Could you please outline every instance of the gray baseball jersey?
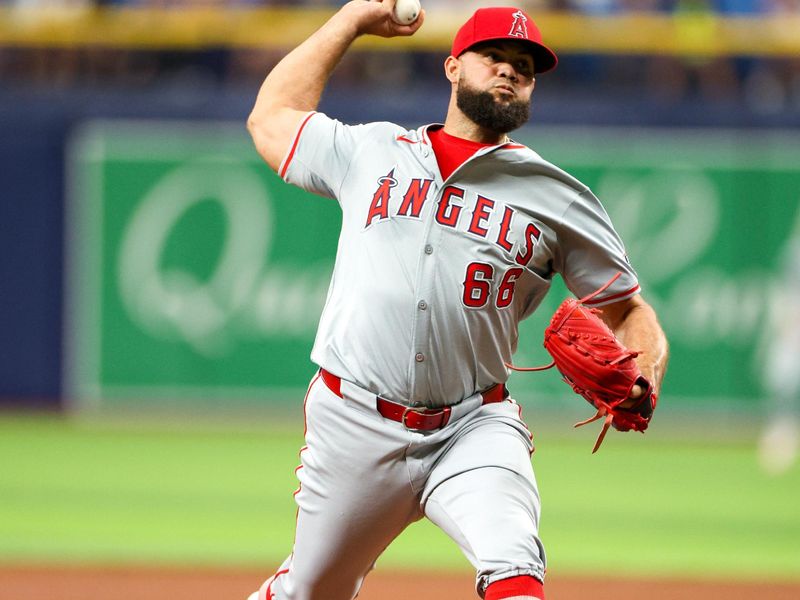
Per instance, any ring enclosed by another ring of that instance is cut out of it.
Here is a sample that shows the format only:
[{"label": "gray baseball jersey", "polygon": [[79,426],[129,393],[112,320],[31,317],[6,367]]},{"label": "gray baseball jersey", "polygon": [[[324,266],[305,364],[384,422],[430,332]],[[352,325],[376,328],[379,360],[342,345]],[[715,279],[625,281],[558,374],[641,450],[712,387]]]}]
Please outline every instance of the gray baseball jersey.
[{"label": "gray baseball jersey", "polygon": [[519,322],[536,310],[557,272],[576,296],[588,295],[621,271],[623,275],[594,302],[598,305],[628,298],[639,292],[636,274],[628,262],[622,243],[600,202],[585,185],[522,145],[511,142],[482,149],[443,181],[427,133],[428,125],[412,131],[387,122],[349,126],[314,111],[303,120],[279,172],[285,181],[340,202],[343,220],[335,268],[311,358],[316,364],[385,398],[416,406],[438,407],[453,404],[508,377],[507,364],[516,350]]}]

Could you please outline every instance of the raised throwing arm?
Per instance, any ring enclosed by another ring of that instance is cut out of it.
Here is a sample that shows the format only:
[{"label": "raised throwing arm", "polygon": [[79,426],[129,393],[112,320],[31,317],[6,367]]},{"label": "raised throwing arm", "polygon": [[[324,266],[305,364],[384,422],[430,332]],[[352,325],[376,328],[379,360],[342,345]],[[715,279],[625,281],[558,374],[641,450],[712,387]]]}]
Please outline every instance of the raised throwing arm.
[{"label": "raised throwing arm", "polygon": [[391,17],[394,0],[353,0],[345,5],[318,30],[280,61],[266,78],[261,87],[254,107],[247,121],[247,126],[259,153],[272,168],[277,171],[302,117],[308,112],[316,109],[327,81],[344,54],[358,36],[368,34],[384,37],[407,36],[417,32],[424,19],[424,10],[411,25],[401,25],[394,22]]}]

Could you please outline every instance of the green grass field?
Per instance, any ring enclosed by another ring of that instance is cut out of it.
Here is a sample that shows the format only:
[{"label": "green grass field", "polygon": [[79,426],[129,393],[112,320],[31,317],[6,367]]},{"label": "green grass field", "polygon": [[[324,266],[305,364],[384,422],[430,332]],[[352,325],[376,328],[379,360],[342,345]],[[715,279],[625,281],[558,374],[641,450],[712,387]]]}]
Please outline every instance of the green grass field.
[{"label": "green grass field", "polygon": [[[189,425],[174,421],[88,421],[0,415],[0,563],[73,563],[242,566],[275,565],[289,552],[293,536],[296,455],[302,443],[302,425],[272,422],[265,416],[243,424]],[[646,436],[610,434],[598,455],[590,455],[593,431],[572,432],[565,421],[563,429],[538,433],[534,464],[543,501],[542,532],[551,569],[563,573],[603,573],[669,576],[800,579],[800,468],[776,478],[763,474],[757,467],[752,438],[736,442],[695,442],[651,432]],[[423,569],[470,569],[453,543],[425,521],[409,528],[390,548],[380,562],[383,567]]]}]

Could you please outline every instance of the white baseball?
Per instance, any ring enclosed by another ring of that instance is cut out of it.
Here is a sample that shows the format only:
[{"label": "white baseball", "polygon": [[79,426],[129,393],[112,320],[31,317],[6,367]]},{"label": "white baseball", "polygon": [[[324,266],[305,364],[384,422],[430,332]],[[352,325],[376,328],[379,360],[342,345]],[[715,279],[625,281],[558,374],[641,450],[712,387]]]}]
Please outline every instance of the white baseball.
[{"label": "white baseball", "polygon": [[393,20],[398,24],[407,25],[413,23],[419,15],[421,9],[420,0],[396,0],[392,16]]}]

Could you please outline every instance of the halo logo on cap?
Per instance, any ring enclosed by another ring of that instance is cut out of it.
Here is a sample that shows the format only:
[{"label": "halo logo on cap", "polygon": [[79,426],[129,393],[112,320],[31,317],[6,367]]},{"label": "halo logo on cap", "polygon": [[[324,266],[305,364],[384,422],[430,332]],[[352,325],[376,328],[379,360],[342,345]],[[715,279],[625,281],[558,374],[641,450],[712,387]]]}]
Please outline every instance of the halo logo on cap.
[{"label": "halo logo on cap", "polygon": [[516,7],[488,7],[478,9],[458,30],[453,40],[451,55],[457,58],[463,53],[472,47],[480,43],[490,41],[513,40],[523,42],[528,48],[534,59],[535,74],[539,74],[553,69],[557,64],[558,60],[554,52],[544,45],[541,34],[535,22],[523,9]]},{"label": "halo logo on cap", "polygon": [[525,39],[529,39],[527,28],[527,18],[521,10],[519,10],[513,14],[514,20],[508,35]]}]

